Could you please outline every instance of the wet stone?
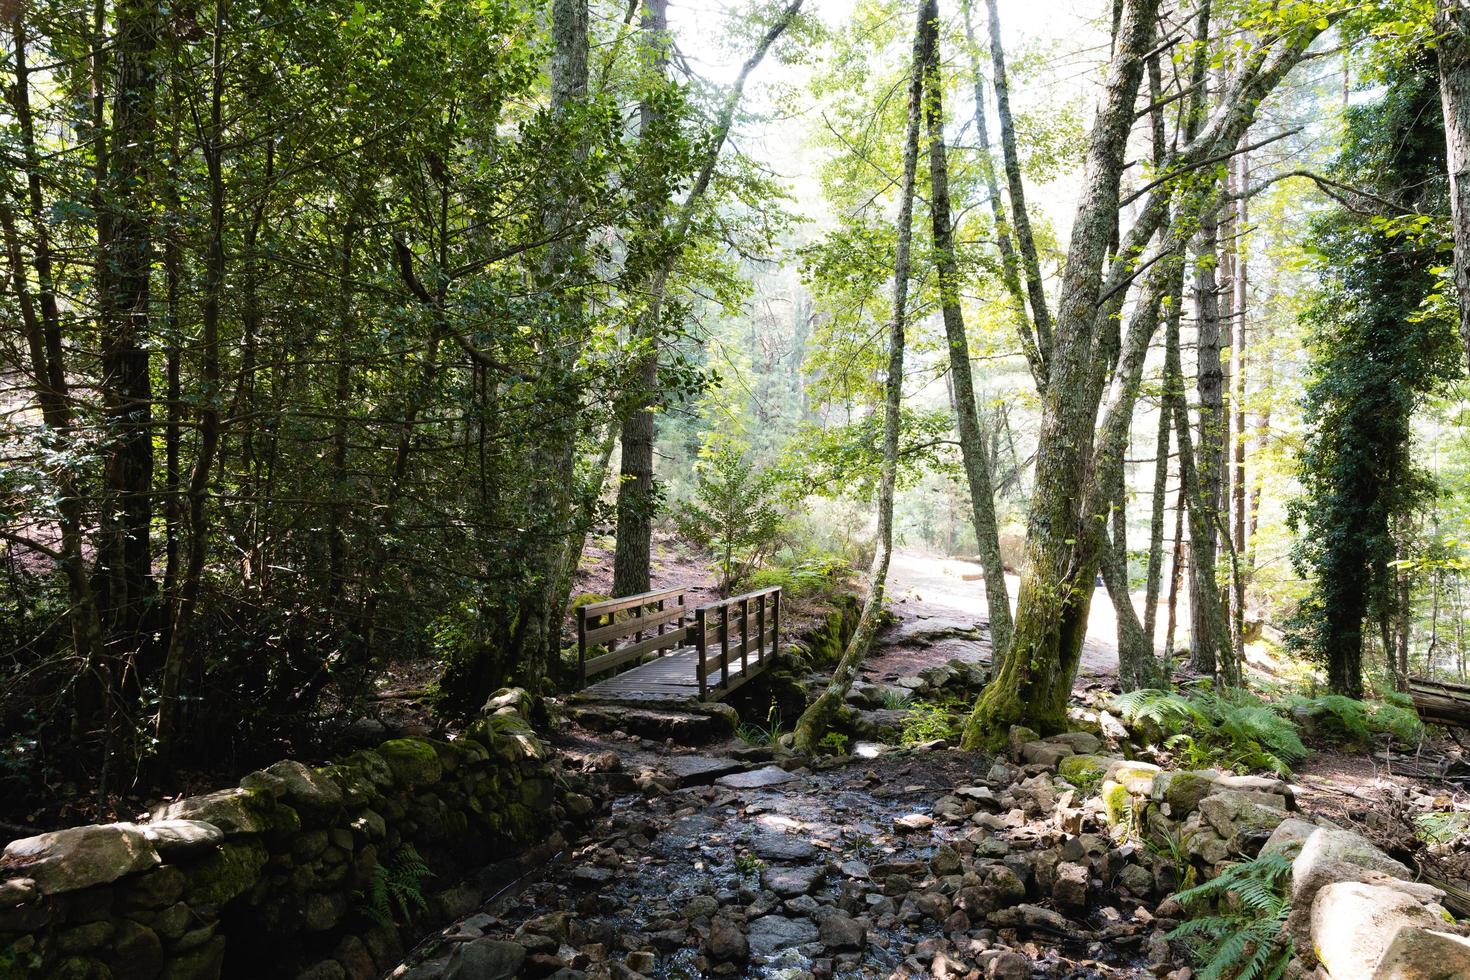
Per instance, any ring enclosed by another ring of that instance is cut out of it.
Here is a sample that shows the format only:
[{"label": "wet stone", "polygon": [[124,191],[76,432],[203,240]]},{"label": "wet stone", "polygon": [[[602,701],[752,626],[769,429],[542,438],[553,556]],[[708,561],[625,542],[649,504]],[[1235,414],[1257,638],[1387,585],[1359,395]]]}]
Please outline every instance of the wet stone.
[{"label": "wet stone", "polygon": [[822,881],[825,874],[820,867],[808,866],[773,866],[765,870],[761,877],[762,885],[784,898],[790,898],[811,893]]},{"label": "wet stone", "polygon": [[768,833],[757,837],[753,843],[753,850],[758,857],[766,861],[797,862],[809,861],[816,857],[817,849],[810,843],[792,835]]},{"label": "wet stone", "polygon": [[748,939],[751,954],[769,956],[784,949],[818,941],[818,928],[809,921],[777,915],[766,915],[751,923]]},{"label": "wet stone", "polygon": [[723,776],[715,780],[715,785],[731,789],[762,789],[783,785],[792,781],[797,777],[775,765],[747,772],[735,773]]},{"label": "wet stone", "polygon": [[716,758],[694,755],[672,756],[662,761],[662,766],[676,778],[678,787],[687,787],[709,785],[721,777],[741,772],[744,768],[743,763],[737,760]]}]

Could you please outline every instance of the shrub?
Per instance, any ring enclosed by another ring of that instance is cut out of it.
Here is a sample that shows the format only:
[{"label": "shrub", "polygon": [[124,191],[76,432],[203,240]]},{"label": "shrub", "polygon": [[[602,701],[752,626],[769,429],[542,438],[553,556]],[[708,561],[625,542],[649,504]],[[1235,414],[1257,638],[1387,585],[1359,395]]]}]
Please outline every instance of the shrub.
[{"label": "shrub", "polygon": [[916,698],[910,704],[904,717],[900,741],[903,745],[913,745],[940,739],[953,739],[959,734],[961,720],[943,705]]},{"label": "shrub", "polygon": [[1175,691],[1145,689],[1122,694],[1113,705],[1127,723],[1156,726],[1162,733],[1167,747],[1181,751],[1192,766],[1221,765],[1230,768],[1266,768],[1283,775],[1290,773],[1290,766],[1309,754],[1293,722],[1282,714],[1278,707],[1243,690],[1215,691],[1210,682],[1197,682]]}]

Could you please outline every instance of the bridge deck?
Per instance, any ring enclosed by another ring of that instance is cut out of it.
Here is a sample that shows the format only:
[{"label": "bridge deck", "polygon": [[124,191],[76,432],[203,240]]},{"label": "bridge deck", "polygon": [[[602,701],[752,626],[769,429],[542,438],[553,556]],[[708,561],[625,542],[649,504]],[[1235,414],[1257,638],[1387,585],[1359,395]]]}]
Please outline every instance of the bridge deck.
[{"label": "bridge deck", "polygon": [[[628,670],[591,684],[578,694],[577,699],[608,702],[683,701],[700,701],[700,691],[696,671],[698,652],[694,647],[676,650]],[[737,659],[731,658],[729,686],[722,684],[723,674],[717,665],[712,663],[707,681],[708,698],[718,699],[761,671],[763,665],[754,658],[750,659],[747,671]]]}]

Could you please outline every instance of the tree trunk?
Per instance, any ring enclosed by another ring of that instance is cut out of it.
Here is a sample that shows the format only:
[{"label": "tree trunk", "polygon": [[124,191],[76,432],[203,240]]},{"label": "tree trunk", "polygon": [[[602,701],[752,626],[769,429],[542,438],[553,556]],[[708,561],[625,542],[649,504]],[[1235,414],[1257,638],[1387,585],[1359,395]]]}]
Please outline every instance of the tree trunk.
[{"label": "tree trunk", "polygon": [[941,82],[937,57],[931,60],[924,79],[925,109],[929,156],[931,226],[941,307],[947,341],[952,395],[980,562],[984,575],[993,657],[1001,656],[1011,641],[1012,623],[1007,584],[1000,549],[987,441],[979,423],[966,328],[960,303],[960,280],[954,248]]},{"label": "tree trunk", "polygon": [[856,627],[825,690],[801,715],[794,728],[794,745],[802,752],[811,752],[843,704],[877,628],[882,610],[892,545],[893,503],[898,459],[913,208],[925,78],[937,53],[937,0],[924,0],[920,6],[914,41],[899,200],[889,336],[889,358],[885,389],[882,468],[880,479],[876,549],[869,576],[869,591]]},{"label": "tree trunk", "polygon": [[1248,223],[1248,152],[1242,151],[1235,159],[1235,229],[1236,239],[1233,258],[1234,318],[1233,390],[1231,399],[1234,416],[1232,450],[1234,471],[1231,483],[1233,518],[1233,573],[1232,622],[1233,654],[1236,664],[1245,664],[1245,613],[1247,582],[1247,570],[1242,560],[1246,550],[1246,415],[1245,406],[1247,358],[1248,266],[1244,244]]},{"label": "tree trunk", "polygon": [[153,154],[156,124],[154,51],[158,24],[157,5],[149,0],[124,0],[115,10],[116,32],[113,42],[115,85],[106,187],[98,219],[102,253],[97,278],[103,323],[101,343],[102,383],[108,430],[104,475],[111,500],[100,557],[120,593],[109,594],[109,609],[127,643],[136,644],[153,590],[150,539],[153,459],[149,327],[149,286],[152,260]]},{"label": "tree trunk", "polygon": [[1196,385],[1199,403],[1196,467],[1198,487],[1190,492],[1192,501],[1209,510],[1202,514],[1202,532],[1209,540],[1194,541],[1195,522],[1191,520],[1191,668],[1211,677],[1220,669],[1219,656],[1210,625],[1210,605],[1219,605],[1221,597],[1214,585],[1224,464],[1224,427],[1228,421],[1224,408],[1219,299],[1219,286],[1216,276],[1219,230],[1216,214],[1212,211],[1201,216],[1199,237],[1195,256],[1194,301],[1197,331],[1196,354]]},{"label": "tree trunk", "polygon": [[1436,0],[1435,28],[1438,36],[1437,53],[1440,92],[1447,146],[1447,160],[1450,179],[1454,245],[1453,256],[1454,279],[1458,296],[1461,338],[1470,359],[1470,8],[1461,0]]},{"label": "tree trunk", "polygon": [[1091,443],[1098,405],[1089,395],[1097,311],[1100,306],[1103,265],[1116,217],[1125,151],[1158,1],[1129,0],[1125,8],[1103,98],[1092,132],[1081,196],[1064,270],[1035,465],[1035,479],[1013,642],[975,706],[965,731],[965,746],[975,748],[998,745],[1012,724],[1024,723],[1049,733],[1066,727],[1066,706],[1084,638],[1098,556],[1079,553],[1084,486],[1091,461]]}]

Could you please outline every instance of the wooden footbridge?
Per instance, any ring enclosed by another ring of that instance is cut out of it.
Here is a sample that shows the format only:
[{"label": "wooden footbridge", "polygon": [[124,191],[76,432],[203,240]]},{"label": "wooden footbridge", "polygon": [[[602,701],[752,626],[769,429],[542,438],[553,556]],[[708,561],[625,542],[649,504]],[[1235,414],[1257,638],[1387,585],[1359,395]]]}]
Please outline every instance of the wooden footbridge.
[{"label": "wooden footbridge", "polygon": [[[686,605],[687,589],[672,588],[581,606],[577,611],[579,700],[632,703],[719,700],[764,670],[775,654],[781,614],[781,589],[774,587],[691,608]],[[635,665],[589,685],[588,679],[610,673],[631,663]]]}]

